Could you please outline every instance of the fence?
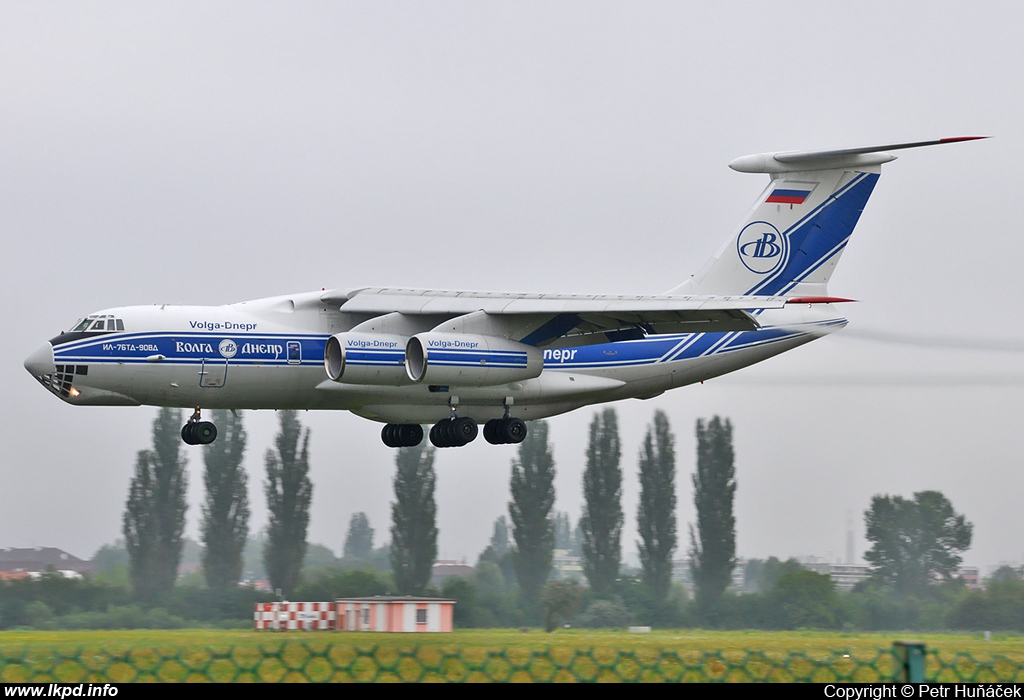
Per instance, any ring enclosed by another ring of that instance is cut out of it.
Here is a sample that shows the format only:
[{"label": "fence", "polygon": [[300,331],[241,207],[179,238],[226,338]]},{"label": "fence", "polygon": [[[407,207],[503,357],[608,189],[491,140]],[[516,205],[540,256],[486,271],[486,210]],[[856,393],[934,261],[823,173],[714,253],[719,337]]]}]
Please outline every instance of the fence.
[{"label": "fence", "polygon": [[[856,657],[842,650],[824,653],[751,651],[690,652],[661,649],[562,648],[557,646],[458,647],[439,644],[411,644],[405,648],[337,642],[285,641],[275,643],[227,647],[122,649],[82,647],[76,649],[28,648],[0,650],[0,682],[184,682],[188,681],[325,682],[433,681],[442,682],[606,682],[881,682],[901,679],[901,665],[893,649],[879,649],[872,655]],[[924,676],[926,680],[952,682],[1024,682],[1024,660],[995,655],[981,659],[966,653],[941,654],[931,651],[924,655]]]}]

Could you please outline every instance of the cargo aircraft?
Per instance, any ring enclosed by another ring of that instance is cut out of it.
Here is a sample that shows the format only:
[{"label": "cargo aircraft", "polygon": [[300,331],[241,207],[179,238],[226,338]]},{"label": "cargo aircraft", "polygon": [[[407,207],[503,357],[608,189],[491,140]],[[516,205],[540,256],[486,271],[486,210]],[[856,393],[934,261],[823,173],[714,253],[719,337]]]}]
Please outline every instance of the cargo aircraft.
[{"label": "cargo aircraft", "polygon": [[521,443],[527,433],[527,422],[599,403],[629,398],[646,399],[746,367],[840,329],[847,323],[835,305],[848,299],[830,296],[826,286],[878,179],[881,165],[896,158],[887,151],[984,138],[957,137],[931,141],[829,151],[764,153],[737,158],[729,166],[739,172],[769,174],[770,182],[745,218],[698,274],[661,295],[530,294],[362,287],[281,296],[220,306],[153,305],[113,308],[90,314],[31,354],[23,365],[46,389],[72,405],[148,405],[195,408],[180,434],[187,444],[208,444],[216,439],[216,427],[201,417],[201,408],[252,409],[341,409],[385,424],[380,435],[388,447],[415,446],[424,439],[423,424],[432,424],[428,438],[437,447],[463,446],[476,438],[482,422],[484,439],[493,444]]}]

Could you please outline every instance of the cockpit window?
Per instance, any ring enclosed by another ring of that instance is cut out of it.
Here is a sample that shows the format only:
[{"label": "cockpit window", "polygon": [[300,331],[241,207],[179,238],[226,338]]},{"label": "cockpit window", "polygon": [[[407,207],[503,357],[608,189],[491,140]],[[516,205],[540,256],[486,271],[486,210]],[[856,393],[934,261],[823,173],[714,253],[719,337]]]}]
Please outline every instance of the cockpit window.
[{"label": "cockpit window", "polygon": [[81,320],[74,325],[70,332],[73,333],[107,331],[124,331],[124,326],[123,320],[110,315],[106,315],[98,317],[94,315]]}]

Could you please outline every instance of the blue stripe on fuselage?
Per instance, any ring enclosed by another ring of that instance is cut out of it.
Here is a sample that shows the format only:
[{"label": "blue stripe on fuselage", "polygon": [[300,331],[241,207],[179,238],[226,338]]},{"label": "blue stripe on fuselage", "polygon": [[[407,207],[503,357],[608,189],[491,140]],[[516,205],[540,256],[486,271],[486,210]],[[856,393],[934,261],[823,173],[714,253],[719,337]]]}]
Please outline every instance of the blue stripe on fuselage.
[{"label": "blue stripe on fuselage", "polygon": [[[152,333],[115,334],[54,348],[55,363],[142,363],[154,355],[164,355],[162,362],[170,364],[199,364],[205,361],[226,359],[232,364],[321,365],[327,336],[306,334],[235,336],[212,334],[160,332]],[[804,335],[803,331],[768,327],[753,331],[659,335],[653,335],[643,339],[571,347],[561,349],[557,359],[544,361],[545,369],[578,370],[651,365],[731,352]],[[526,353],[466,351],[434,351],[430,353],[430,364],[456,366],[478,365],[483,358],[489,366],[523,367],[527,364]],[[349,351],[345,361],[364,366],[394,366],[404,364],[404,352],[391,350],[384,352]],[[226,358],[218,352],[220,341],[231,339],[239,346],[236,355]],[[290,341],[301,344],[301,361],[289,360],[287,346]],[[843,318],[812,324],[824,327],[846,324]],[[243,353],[247,346],[262,346],[263,352]],[[179,342],[185,346],[179,352]]]}]

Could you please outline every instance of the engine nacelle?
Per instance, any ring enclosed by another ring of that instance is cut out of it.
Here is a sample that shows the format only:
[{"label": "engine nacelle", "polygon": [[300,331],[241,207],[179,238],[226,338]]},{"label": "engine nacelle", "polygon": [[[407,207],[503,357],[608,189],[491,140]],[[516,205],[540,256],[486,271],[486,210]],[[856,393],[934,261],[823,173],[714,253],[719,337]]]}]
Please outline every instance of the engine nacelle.
[{"label": "engine nacelle", "polygon": [[411,383],[405,368],[405,348],[409,337],[403,336],[368,333],[339,333],[330,337],[325,345],[324,364],[328,376],[331,380],[342,383],[397,386]]},{"label": "engine nacelle", "polygon": [[405,351],[405,368],[409,379],[415,382],[424,382],[435,385],[487,386],[531,379],[540,375],[543,369],[542,351],[533,346],[493,336],[428,332],[415,335],[409,339]]}]

